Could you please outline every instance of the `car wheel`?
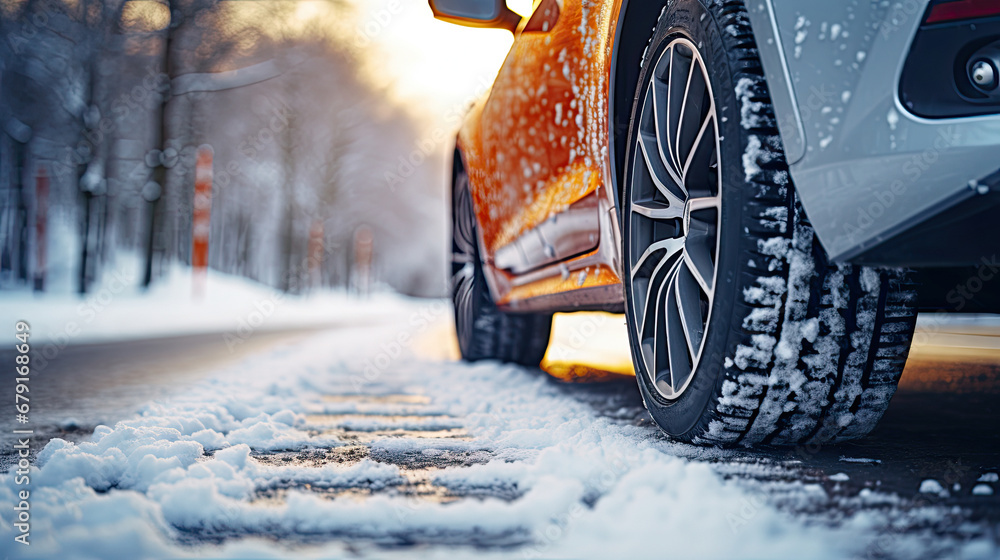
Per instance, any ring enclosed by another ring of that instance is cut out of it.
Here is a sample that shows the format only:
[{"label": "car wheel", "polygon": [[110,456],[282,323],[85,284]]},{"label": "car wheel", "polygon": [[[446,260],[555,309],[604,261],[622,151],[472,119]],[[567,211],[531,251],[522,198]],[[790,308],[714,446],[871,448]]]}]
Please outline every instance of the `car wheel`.
[{"label": "car wheel", "polygon": [[867,434],[885,411],[904,365],[915,323],[915,293],[904,272],[831,264],[795,196],[745,9],[741,1],[674,0],[662,12],[645,55],[632,112],[622,206],[625,295],[632,353],[640,390],[652,418],[668,434],[684,441],[719,445],[792,444],[845,440]]},{"label": "car wheel", "polygon": [[493,301],[484,274],[479,250],[475,214],[467,176],[461,171],[457,173],[453,202],[451,290],[455,313],[455,325],[462,358],[468,361],[497,360],[536,368],[543,359],[551,333],[552,314],[510,314],[500,311]]}]

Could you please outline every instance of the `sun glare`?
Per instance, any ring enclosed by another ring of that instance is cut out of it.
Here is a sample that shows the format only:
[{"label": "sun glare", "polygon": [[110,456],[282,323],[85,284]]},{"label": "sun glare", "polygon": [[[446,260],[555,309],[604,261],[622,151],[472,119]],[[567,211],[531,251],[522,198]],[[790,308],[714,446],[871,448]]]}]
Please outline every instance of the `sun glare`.
[{"label": "sun glare", "polygon": [[121,24],[124,29],[135,32],[149,32],[162,30],[170,24],[170,11],[166,4],[151,0],[130,0],[123,6],[121,14]]},{"label": "sun glare", "polygon": [[556,377],[568,381],[590,381],[610,379],[623,376],[635,376],[629,349],[629,342],[624,316],[598,312],[584,312],[582,313],[558,314],[554,316],[551,342],[541,366],[543,370]]},{"label": "sun glare", "polygon": [[[369,2],[356,1],[358,18],[349,38],[352,45],[365,55],[369,72],[375,80],[386,84],[401,101],[417,109],[419,113],[435,120],[461,113],[475,99],[487,91],[512,44],[512,35],[505,30],[468,28],[435,20],[426,2],[404,2],[400,0],[376,0]],[[531,12],[531,0],[518,0],[509,3],[511,9],[523,15]]]},{"label": "sun glare", "polygon": [[298,22],[305,23],[312,19],[323,15],[323,3],[314,0],[312,1],[301,1],[296,4],[294,15],[294,19]]},{"label": "sun glare", "polygon": [[523,17],[529,15],[532,9],[533,4],[532,0],[508,0],[507,4],[510,9]]}]

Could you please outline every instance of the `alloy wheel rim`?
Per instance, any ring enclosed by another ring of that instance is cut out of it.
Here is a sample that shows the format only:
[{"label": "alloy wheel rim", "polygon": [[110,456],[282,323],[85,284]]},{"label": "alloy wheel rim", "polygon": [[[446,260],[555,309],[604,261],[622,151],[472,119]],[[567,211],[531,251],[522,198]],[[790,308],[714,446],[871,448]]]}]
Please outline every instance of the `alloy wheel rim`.
[{"label": "alloy wheel rim", "polygon": [[628,220],[631,309],[633,334],[640,343],[641,356],[647,375],[658,393],[666,399],[677,399],[691,383],[703,354],[716,289],[721,221],[721,175],[719,171],[720,135],[716,107],[706,66],[695,45],[686,38],[675,38],[657,59],[640,108],[637,145],[633,158]]}]

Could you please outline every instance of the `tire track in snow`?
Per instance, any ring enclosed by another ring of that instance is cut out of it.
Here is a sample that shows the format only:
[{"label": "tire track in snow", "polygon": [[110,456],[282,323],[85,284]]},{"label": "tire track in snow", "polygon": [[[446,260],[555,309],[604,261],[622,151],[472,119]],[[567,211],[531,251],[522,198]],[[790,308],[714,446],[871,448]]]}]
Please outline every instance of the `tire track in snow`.
[{"label": "tire track in snow", "polygon": [[[835,446],[801,458],[786,451],[724,451],[671,443],[648,422],[633,389],[625,385],[565,385],[551,381],[538,372],[492,363],[468,365],[401,354],[374,379],[356,383],[367,359],[405,328],[393,323],[380,328],[330,332],[229,368],[175,396],[142,407],[139,415],[114,426],[98,427],[88,441],[56,443],[42,453],[42,469],[35,474],[38,535],[59,535],[47,544],[50,557],[110,558],[102,538],[111,525],[139,536],[116,557],[243,556],[261,549],[274,556],[342,556],[346,553],[383,557],[428,552],[444,555],[486,549],[497,556],[648,557],[661,550],[642,537],[655,534],[676,544],[678,556],[801,558],[841,557],[861,552],[894,525],[893,541],[939,553],[990,544],[967,514],[948,517],[953,503],[923,503],[867,484],[880,465],[838,462],[837,456],[871,457],[875,449]],[[8,499],[11,485],[0,485],[0,499]],[[752,500],[753,510],[743,518],[746,501]]]}]

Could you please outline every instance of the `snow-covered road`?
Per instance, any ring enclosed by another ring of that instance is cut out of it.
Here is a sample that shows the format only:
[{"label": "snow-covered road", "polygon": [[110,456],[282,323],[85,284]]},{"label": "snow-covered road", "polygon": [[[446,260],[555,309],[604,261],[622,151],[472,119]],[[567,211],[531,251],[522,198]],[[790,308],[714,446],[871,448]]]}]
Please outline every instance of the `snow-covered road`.
[{"label": "snow-covered road", "polygon": [[[284,557],[396,556],[449,557],[453,556],[642,558],[912,558],[917,557],[998,558],[998,498],[995,408],[967,412],[969,419],[986,423],[978,440],[951,450],[932,445],[921,451],[918,419],[941,404],[902,394],[898,415],[887,414],[885,429],[860,443],[835,448],[755,451],[703,449],[671,442],[650,424],[632,383],[564,384],[536,371],[491,363],[470,365],[454,362],[447,302],[398,300],[390,319],[351,328],[336,328],[276,341],[248,355],[215,365],[162,393],[116,425],[89,426],[48,443],[31,471],[31,547],[15,545],[9,505],[0,526],[0,556],[47,558]],[[0,486],[0,504],[15,504],[20,487],[7,475]]]}]

